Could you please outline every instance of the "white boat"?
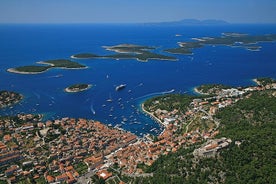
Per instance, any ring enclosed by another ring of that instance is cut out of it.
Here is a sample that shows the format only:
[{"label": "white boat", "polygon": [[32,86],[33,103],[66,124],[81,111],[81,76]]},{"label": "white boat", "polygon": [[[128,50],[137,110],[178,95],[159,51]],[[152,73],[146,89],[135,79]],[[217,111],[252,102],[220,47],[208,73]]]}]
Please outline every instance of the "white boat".
[{"label": "white boat", "polygon": [[118,91],[124,89],[126,86],[126,84],[122,84],[118,86],[116,86],[115,90]]},{"label": "white boat", "polygon": [[112,102],[113,101],[111,97],[111,94],[109,94],[109,98],[105,101],[110,102]]}]

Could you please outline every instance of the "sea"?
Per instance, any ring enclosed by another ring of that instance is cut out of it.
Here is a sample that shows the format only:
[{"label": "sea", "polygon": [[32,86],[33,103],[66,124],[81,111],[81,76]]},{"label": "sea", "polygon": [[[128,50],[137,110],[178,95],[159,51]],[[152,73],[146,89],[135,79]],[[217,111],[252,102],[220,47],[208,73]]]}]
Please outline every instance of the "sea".
[{"label": "sea", "polygon": [[[218,46],[209,45],[195,50],[193,55],[173,55],[162,51],[168,48],[178,47],[178,42],[189,41],[193,38],[204,37],[218,37],[225,32],[245,33],[251,35],[276,34],[276,25],[234,24],[202,26],[175,26],[140,24],[65,24],[61,25],[53,24],[0,24],[0,90],[9,90],[24,94],[24,100],[14,106],[0,110],[0,116],[9,116],[24,113],[44,114],[44,121],[58,119],[65,117],[90,119],[97,120],[107,125],[120,127],[139,136],[150,133],[156,135],[163,131],[162,126],[141,111],[141,103],[152,97],[169,93],[194,94],[193,87],[204,84],[220,83],[235,86],[242,86],[255,85],[251,79],[259,77],[269,77],[276,78],[276,42],[270,42],[258,43],[262,47],[260,51],[250,51],[243,48],[234,48],[222,45]],[[89,67],[85,69],[53,69],[41,74],[29,75],[10,73],[6,69],[28,65],[33,65],[37,62],[55,59],[69,59],[72,55],[80,53],[92,53],[101,55],[113,53],[105,50],[102,46],[111,46],[124,43],[151,46],[157,47],[154,52],[177,57],[179,61],[151,60],[144,62],[140,62],[134,59],[123,59],[119,60],[113,59],[71,59]],[[65,93],[64,88],[76,83],[85,83],[94,85],[89,90],[77,93]],[[114,90],[119,84],[126,84],[125,88],[119,91]]]}]

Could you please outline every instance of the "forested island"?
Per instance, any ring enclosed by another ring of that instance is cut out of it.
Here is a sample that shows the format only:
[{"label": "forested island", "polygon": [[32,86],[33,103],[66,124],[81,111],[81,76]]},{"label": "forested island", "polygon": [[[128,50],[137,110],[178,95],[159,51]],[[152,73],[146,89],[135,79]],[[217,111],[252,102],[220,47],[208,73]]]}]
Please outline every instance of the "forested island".
[{"label": "forested island", "polygon": [[73,61],[65,59],[56,59],[54,60],[49,60],[41,62],[36,62],[39,64],[43,64],[44,66],[39,65],[23,66],[15,68],[12,68],[8,69],[9,72],[21,74],[36,74],[44,72],[50,69],[56,68],[73,69],[82,69],[87,67],[85,66]]},{"label": "forested island", "polygon": [[173,60],[173,61],[177,60],[177,58],[160,54],[158,54],[151,51],[157,48],[155,47],[145,46],[130,44],[119,44],[121,45],[109,46],[104,46],[105,49],[109,51],[115,52],[118,54],[106,55],[100,56],[95,54],[89,53],[82,53],[71,56],[71,58],[80,59],[90,59],[94,58],[105,59],[137,59],[137,60],[142,62],[146,62],[150,59],[157,60]]},{"label": "forested island", "polygon": [[71,93],[79,92],[87,90],[93,86],[90,84],[75,84],[70,86],[66,88],[65,87],[65,91]]},{"label": "forested island", "polygon": [[194,41],[186,42],[180,42],[177,44],[181,47],[164,50],[167,52],[175,54],[192,54],[194,49],[203,47],[207,45],[214,45],[212,46],[219,45],[224,45],[234,47],[239,47],[244,48],[248,50],[254,51],[258,51],[261,47],[257,45],[260,42],[272,42],[276,41],[276,34],[258,35],[251,35],[235,33],[223,33],[221,37],[211,37],[193,38]]},{"label": "forested island", "polygon": [[[271,42],[276,41],[276,34],[258,35],[251,35],[235,33],[223,33],[221,37],[217,37],[211,38],[212,37],[193,38],[194,41],[182,42],[178,43],[180,47],[176,48],[170,48],[163,51],[173,54],[193,54],[193,49],[203,47],[207,45],[224,45],[234,47],[239,47],[244,48],[251,51],[259,51],[262,47],[256,44],[260,42]],[[154,60],[166,60],[175,61],[179,60],[174,56],[170,56],[154,52],[157,48],[157,47],[137,45],[133,44],[121,44],[113,46],[103,46],[107,51],[111,51],[117,54],[103,55],[99,55],[91,53],[81,53],[70,56],[75,59],[115,59],[135,59],[142,62],[146,62],[151,59]],[[15,73],[24,74],[36,74],[41,73],[53,68],[77,69],[86,68],[86,66],[70,60],[66,59],[57,59],[53,60],[50,60],[37,63],[42,65],[38,65],[24,66],[13,68],[8,69],[7,71]]]}]

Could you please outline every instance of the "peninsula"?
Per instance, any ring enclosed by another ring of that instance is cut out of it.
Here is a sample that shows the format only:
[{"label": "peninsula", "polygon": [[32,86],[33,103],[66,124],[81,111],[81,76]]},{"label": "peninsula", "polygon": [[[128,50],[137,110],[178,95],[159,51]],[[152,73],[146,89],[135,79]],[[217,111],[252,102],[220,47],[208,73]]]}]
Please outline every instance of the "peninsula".
[{"label": "peninsula", "polygon": [[230,86],[219,84],[204,84],[194,88],[194,91],[199,94],[206,95],[217,95],[221,90],[225,89],[229,89],[232,87]]},{"label": "peninsula", "polygon": [[93,86],[90,84],[75,84],[73,85],[72,85],[66,88],[65,89],[66,92],[73,93],[79,92],[87,90]]},{"label": "peninsula", "polygon": [[56,68],[71,69],[82,69],[87,67],[76,62],[70,61],[72,60],[62,59],[54,59],[56,60],[51,60],[39,62],[36,63],[41,64],[45,65],[43,66],[39,65],[23,66],[15,68],[11,68],[7,70],[9,72],[21,74],[36,74],[44,72],[50,69]]},{"label": "peninsula", "polygon": [[110,46],[103,46],[103,48],[104,48],[108,51],[116,52],[117,54],[99,56],[91,53],[82,53],[71,56],[71,58],[78,59],[90,59],[94,58],[105,59],[137,59],[137,60],[142,62],[146,62],[150,59],[157,60],[171,60],[176,62],[177,58],[170,56],[159,54],[158,54],[151,51],[156,49],[156,47],[145,46],[130,44],[118,44],[120,45]]},{"label": "peninsula", "polygon": [[164,50],[166,51],[166,52],[174,54],[193,54],[193,49],[200,48],[201,48],[207,45],[224,45],[232,47],[239,47],[244,48],[251,51],[259,51],[261,48],[261,46],[257,45],[260,42],[275,42],[276,40],[276,34],[256,35],[251,35],[236,33],[223,33],[221,37],[216,37],[210,38],[212,37],[193,38],[193,41],[187,42],[180,42],[177,44],[181,47]]}]

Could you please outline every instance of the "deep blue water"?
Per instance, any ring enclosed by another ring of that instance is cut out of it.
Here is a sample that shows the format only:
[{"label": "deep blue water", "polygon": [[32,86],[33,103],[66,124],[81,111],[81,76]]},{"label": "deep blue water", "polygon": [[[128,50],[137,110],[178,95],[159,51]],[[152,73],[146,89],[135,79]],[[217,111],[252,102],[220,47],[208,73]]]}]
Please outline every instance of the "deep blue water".
[{"label": "deep blue water", "polygon": [[[158,46],[157,53],[167,48],[177,47],[177,42],[188,40],[194,37],[219,36],[224,32],[235,32],[251,34],[263,34],[276,33],[276,25],[241,25],[207,26],[178,26],[128,25],[74,25],[0,25],[0,90],[10,90],[22,93],[25,97],[24,101],[13,108],[2,109],[0,115],[12,115],[20,112],[29,113],[45,113],[45,119],[53,119],[63,117],[79,117],[95,119],[107,124],[121,124],[122,128],[138,134],[143,133],[159,133],[162,127],[139,111],[139,105],[143,100],[174,88],[176,93],[192,93],[191,89],[195,86],[206,83],[222,83],[236,86],[253,85],[251,79],[264,76],[276,78],[276,43],[261,43],[262,49],[258,53],[239,48],[232,48],[224,46],[208,46],[195,50],[194,55],[175,55],[180,60],[176,62],[152,60],[146,63],[130,60],[95,59],[87,60],[75,60],[78,62],[87,65],[89,69],[75,70],[69,70],[55,69],[38,75],[22,75],[5,72],[9,68],[34,64],[35,62],[52,59],[67,58],[76,53],[87,52],[98,54],[104,54],[108,53],[102,46],[126,43],[153,46]],[[89,91],[73,94],[64,93],[63,88],[76,83],[89,83],[95,85]],[[126,89],[117,92],[114,87],[120,84],[127,84]],[[122,123],[122,118],[127,118],[127,122]],[[155,127],[158,132],[150,132]],[[113,102],[105,101],[111,97]],[[181,34],[181,37],[176,37],[175,34]],[[54,77],[61,74],[63,77]]]}]

